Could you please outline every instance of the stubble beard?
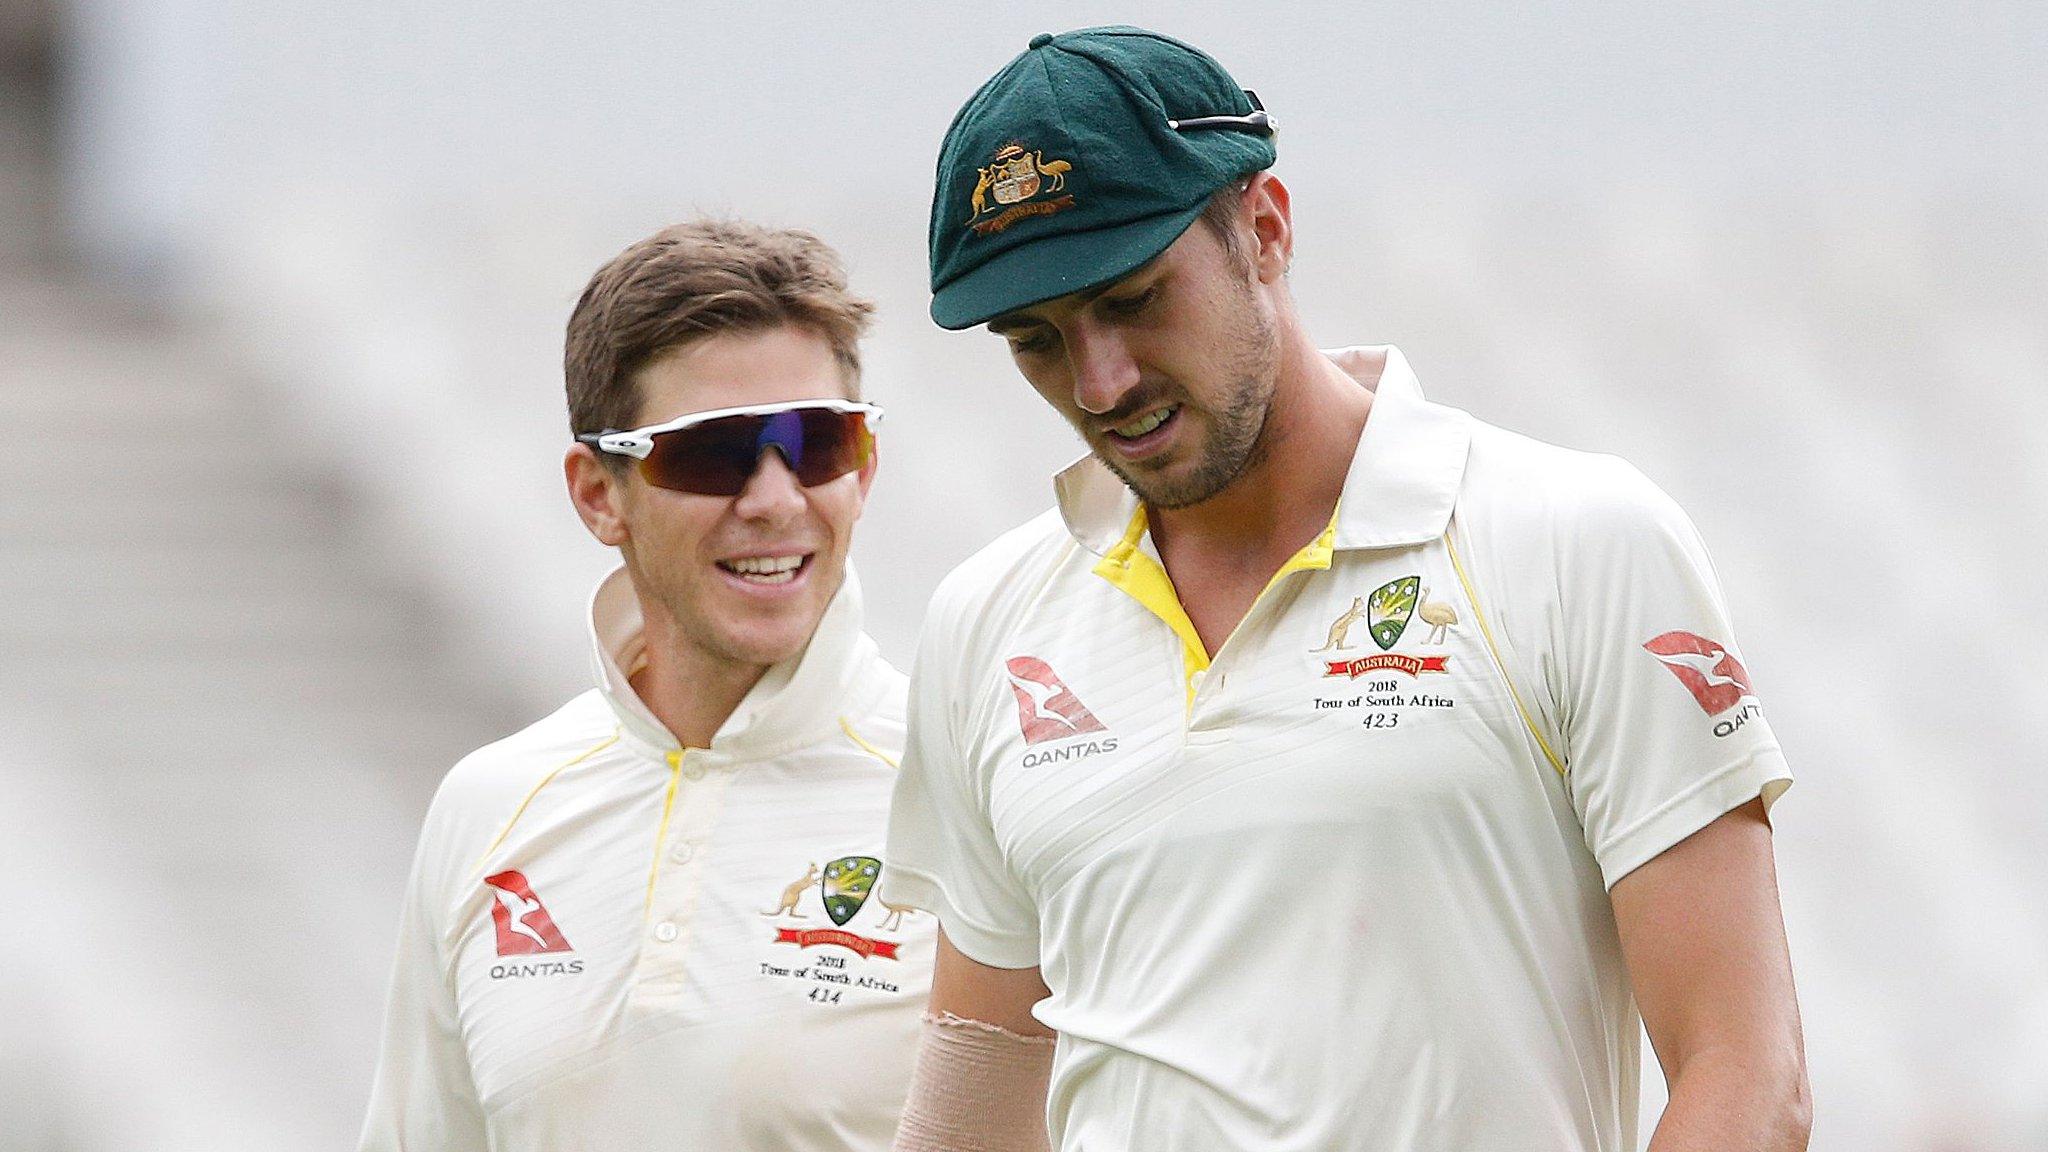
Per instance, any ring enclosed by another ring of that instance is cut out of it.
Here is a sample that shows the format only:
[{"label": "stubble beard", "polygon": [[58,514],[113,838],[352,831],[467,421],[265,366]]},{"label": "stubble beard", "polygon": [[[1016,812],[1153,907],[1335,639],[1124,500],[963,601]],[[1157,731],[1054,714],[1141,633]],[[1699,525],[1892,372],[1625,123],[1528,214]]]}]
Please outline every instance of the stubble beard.
[{"label": "stubble beard", "polygon": [[802,629],[802,638],[791,644],[791,638],[774,634],[782,631],[780,619],[768,627],[766,637],[738,621],[724,618],[714,607],[715,592],[711,586],[696,585],[677,573],[637,565],[633,574],[651,609],[661,612],[667,619],[668,639],[686,659],[709,661],[709,665],[735,672],[755,672],[800,653],[817,621],[807,621],[812,627]]},{"label": "stubble beard", "polygon": [[1217,495],[1265,459],[1267,448],[1263,434],[1273,398],[1275,369],[1278,358],[1272,322],[1257,311],[1255,301],[1248,299],[1227,344],[1238,352],[1222,374],[1233,381],[1226,404],[1212,411],[1212,432],[1192,470],[1181,478],[1137,473],[1120,466],[1109,454],[1098,452],[1097,457],[1149,507],[1173,511],[1199,504]]}]

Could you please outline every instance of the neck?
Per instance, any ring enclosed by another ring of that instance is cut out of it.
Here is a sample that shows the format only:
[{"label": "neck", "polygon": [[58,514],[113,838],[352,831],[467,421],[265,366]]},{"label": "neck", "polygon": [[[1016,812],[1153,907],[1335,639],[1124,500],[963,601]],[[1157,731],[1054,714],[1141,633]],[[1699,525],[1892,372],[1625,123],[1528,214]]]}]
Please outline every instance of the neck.
[{"label": "neck", "polygon": [[752,688],[768,670],[768,666],[719,659],[694,646],[680,642],[673,622],[654,605],[642,600],[645,662],[628,676],[633,689],[652,714],[686,748],[706,748]]},{"label": "neck", "polygon": [[1170,538],[1178,546],[1241,552],[1248,561],[1275,553],[1283,560],[1322,532],[1331,519],[1372,404],[1372,393],[1321,354],[1290,315],[1285,321],[1272,403],[1250,465],[1227,488],[1201,503],[1182,509],[1147,509],[1156,544],[1164,550]]}]

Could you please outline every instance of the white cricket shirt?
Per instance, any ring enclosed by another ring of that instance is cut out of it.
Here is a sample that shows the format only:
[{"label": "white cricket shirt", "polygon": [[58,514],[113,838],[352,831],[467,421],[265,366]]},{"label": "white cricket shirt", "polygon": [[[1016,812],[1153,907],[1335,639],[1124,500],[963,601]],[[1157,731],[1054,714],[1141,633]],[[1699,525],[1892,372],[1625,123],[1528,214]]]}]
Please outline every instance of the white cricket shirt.
[{"label": "white cricket shirt", "polygon": [[1099,463],[1086,459],[1058,477],[1059,509],[1001,538],[946,579],[929,612],[911,687],[909,742],[892,812],[886,897],[932,909],[966,955],[999,968],[1039,966],[1052,993],[1035,1015],[1060,1034],[1047,1110],[1055,1145],[1067,1152],[1389,1152],[1635,1152],[1639,1027],[1606,889],[1621,876],[1748,799],[1774,800],[1791,778],[1739,658],[1709,559],[1684,513],[1625,461],[1543,445],[1426,401],[1397,350],[1359,347],[1331,356],[1377,395],[1329,529],[1285,566],[1210,661],[1150,545],[1139,504]]},{"label": "white cricket shirt", "polygon": [[934,917],[884,907],[873,891],[903,725],[903,679],[862,632],[859,590],[850,571],[802,656],[770,670],[705,749],[682,749],[634,694],[627,677],[642,658],[640,609],[622,570],[599,585],[591,609],[597,687],[531,727],[465,757],[444,780],[425,822],[406,902],[379,1066],[361,1147],[368,1152],[608,1152],[631,1149],[877,1151],[887,1148],[905,1094],[930,978]]}]

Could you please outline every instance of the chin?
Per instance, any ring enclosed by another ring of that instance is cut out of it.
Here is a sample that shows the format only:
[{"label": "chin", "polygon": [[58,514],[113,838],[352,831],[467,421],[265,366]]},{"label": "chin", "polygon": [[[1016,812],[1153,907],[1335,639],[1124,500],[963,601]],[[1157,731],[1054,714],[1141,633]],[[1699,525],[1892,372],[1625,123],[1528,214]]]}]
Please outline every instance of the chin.
[{"label": "chin", "polygon": [[821,604],[779,614],[772,618],[749,621],[725,631],[722,645],[730,657],[740,662],[758,665],[772,665],[794,658],[803,652],[822,618],[826,605]]},{"label": "chin", "polygon": [[815,629],[814,625],[799,630],[781,627],[754,629],[725,635],[720,646],[725,656],[734,663],[764,666],[782,663],[802,653]]},{"label": "chin", "polygon": [[802,654],[828,608],[832,597],[815,584],[793,597],[765,603],[717,584],[699,587],[680,600],[687,611],[676,613],[684,634],[695,636],[694,645],[717,659],[737,665],[760,667],[781,663]]},{"label": "chin", "polygon": [[1219,487],[1196,466],[1187,464],[1156,470],[1140,471],[1110,463],[1110,468],[1141,501],[1152,508],[1172,510],[1197,504],[1215,494]]}]

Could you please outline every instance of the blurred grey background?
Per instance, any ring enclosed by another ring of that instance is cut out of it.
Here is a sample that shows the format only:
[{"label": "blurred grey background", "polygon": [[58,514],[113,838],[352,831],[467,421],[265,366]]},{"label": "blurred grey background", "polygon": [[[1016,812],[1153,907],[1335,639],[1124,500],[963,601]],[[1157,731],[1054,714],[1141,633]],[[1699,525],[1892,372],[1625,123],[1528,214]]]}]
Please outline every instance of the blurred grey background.
[{"label": "blurred grey background", "polygon": [[[923,223],[936,144],[955,107],[1036,32],[1122,19],[1182,35],[1217,54],[1282,120],[1280,167],[1298,207],[1297,297],[1323,343],[1398,342],[1434,397],[1553,441],[1628,455],[1689,508],[1715,552],[1752,670],[1801,781],[1778,810],[1781,880],[1808,1032],[1820,1152],[2048,1150],[2048,605],[2041,593],[2048,501],[2048,9],[2016,3],[1431,4],[791,5],[243,0],[0,0],[0,923],[0,1151],[349,1149],[368,1084],[401,884],[426,798],[450,762],[584,687],[583,600],[610,557],[584,536],[561,493],[560,329],[590,271],[659,225],[708,210],[809,227],[839,247],[883,310],[869,350],[869,391],[890,408],[882,472],[856,554],[884,649],[906,662],[926,594],[951,563],[1050,502],[1046,475],[1078,449],[984,333],[942,334],[924,319]],[[1662,1098],[1646,1070],[1645,1135]]]}]

